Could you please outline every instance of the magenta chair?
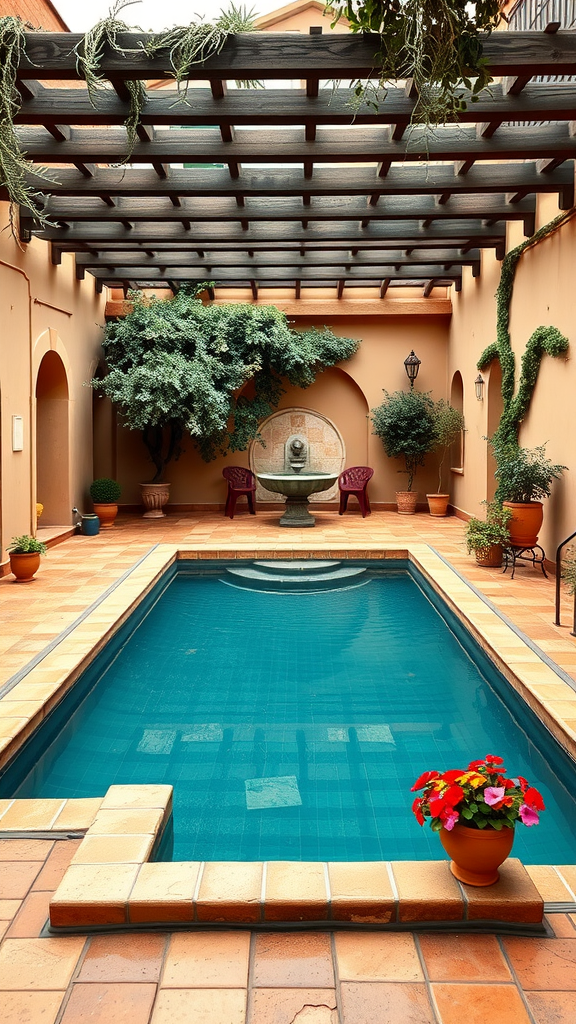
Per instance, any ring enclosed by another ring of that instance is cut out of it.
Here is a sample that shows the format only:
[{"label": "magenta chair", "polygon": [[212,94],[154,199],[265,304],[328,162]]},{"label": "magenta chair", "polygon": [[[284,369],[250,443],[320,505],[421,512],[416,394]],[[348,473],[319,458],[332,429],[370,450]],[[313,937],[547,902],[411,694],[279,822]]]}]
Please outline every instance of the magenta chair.
[{"label": "magenta chair", "polygon": [[345,470],[341,473],[338,482],[340,493],[340,499],[339,514],[342,515],[347,507],[348,498],[351,494],[356,496],[358,500],[363,518],[372,513],[371,512],[367,491],[367,486],[369,481],[372,477],[374,472],[372,468],[364,466],[356,466]]},{"label": "magenta chair", "polygon": [[225,506],[225,510],[224,514],[233,519],[237,499],[243,495],[247,497],[248,506],[250,514],[255,514],[254,500],[254,496],[256,489],[256,480],[254,475],[250,470],[237,466],[228,466],[223,471],[223,476],[226,480],[228,484],[228,489]]}]

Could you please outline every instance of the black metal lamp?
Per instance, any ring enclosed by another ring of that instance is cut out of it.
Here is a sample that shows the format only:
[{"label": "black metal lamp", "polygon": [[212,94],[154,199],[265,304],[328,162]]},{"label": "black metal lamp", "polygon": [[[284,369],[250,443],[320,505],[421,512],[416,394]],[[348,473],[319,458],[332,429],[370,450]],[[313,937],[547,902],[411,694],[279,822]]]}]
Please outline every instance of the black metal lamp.
[{"label": "black metal lamp", "polygon": [[404,360],[404,364],[407,375],[410,382],[410,387],[412,388],[418,375],[419,369],[421,362],[412,350],[409,356]]},{"label": "black metal lamp", "polygon": [[479,402],[483,400],[484,386],[485,382],[480,372],[474,382],[476,398]]}]

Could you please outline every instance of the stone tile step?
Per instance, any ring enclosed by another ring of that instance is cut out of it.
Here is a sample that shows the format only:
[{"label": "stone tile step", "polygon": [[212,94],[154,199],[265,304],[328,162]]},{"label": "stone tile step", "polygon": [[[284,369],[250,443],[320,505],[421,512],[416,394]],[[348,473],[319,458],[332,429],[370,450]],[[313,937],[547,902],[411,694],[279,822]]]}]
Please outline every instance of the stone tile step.
[{"label": "stone tile step", "polygon": [[284,573],[308,574],[323,570],[334,569],[341,565],[341,561],[308,559],[304,560],[298,559],[289,560],[282,561],[278,560],[270,561],[254,561],[253,565],[265,571],[280,571]]},{"label": "stone tile step", "polygon": [[[346,584],[366,574],[365,567],[339,567],[325,572],[304,572],[298,573],[277,571],[265,571],[252,567],[227,567],[226,572],[227,576],[233,577],[235,585],[248,589],[263,590],[269,591],[273,587],[275,592],[287,592],[302,593],[340,588],[342,584]],[[230,582],[224,578],[223,582]]]}]

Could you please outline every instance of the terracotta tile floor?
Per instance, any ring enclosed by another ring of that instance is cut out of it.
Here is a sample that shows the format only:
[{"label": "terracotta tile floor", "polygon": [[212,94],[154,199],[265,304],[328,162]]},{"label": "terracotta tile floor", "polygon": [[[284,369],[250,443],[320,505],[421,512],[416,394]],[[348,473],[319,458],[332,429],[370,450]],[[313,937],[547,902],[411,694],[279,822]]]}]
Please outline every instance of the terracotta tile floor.
[{"label": "terracotta tile floor", "polygon": [[251,932],[230,931],[119,933],[40,938],[47,915],[48,900],[78,847],[78,841],[6,840],[0,842],[0,1018],[3,1024],[363,1024],[509,1024],[574,1024],[576,991],[576,917],[559,914],[548,919],[556,937],[529,938],[482,935],[387,933],[372,931]]},{"label": "terracotta tile floor", "polygon": [[529,566],[519,566],[513,581],[508,574],[478,567],[464,547],[464,523],[453,517],[435,520],[426,514],[404,517],[392,512],[377,512],[364,520],[354,511],[341,517],[335,512],[319,512],[314,530],[290,530],[278,527],[278,512],[263,512],[254,517],[242,512],[231,521],[219,513],[175,515],[157,521],[125,516],[118,518],[116,527],[94,538],[77,535],[50,549],[33,584],[15,585],[11,576],[0,578],[0,684],[19,670],[156,543],[195,545],[230,559],[235,554],[226,548],[237,543],[252,552],[280,550],[279,545],[297,550],[330,550],[330,544],[344,545],[361,554],[367,546],[421,542],[430,544],[576,680],[576,638],[570,636],[572,601],[566,596],[563,602],[563,627],[554,627],[554,579],[545,580],[540,571]]},{"label": "terracotta tile floor", "polygon": [[[300,1024],[462,1024],[573,1024],[576,1020],[576,915],[555,915],[549,920],[555,937],[543,938],[367,932],[259,932],[237,931],[118,934],[40,938],[49,900],[79,844],[75,842],[0,841],[0,1017],[2,1024]],[[576,679],[576,639],[569,636],[569,627],[553,627],[554,583],[527,566],[518,570],[514,581],[497,571],[479,569],[465,551],[462,523],[455,519],[432,520],[426,514],[404,519],[393,513],[375,513],[368,519],[323,512],[314,531],[286,531],[277,526],[278,514],[240,515],[232,522],[217,514],[171,517],[159,522],[123,517],[114,530],[94,538],[75,537],[51,549],[34,584],[16,587],[8,576],[0,580],[0,682],[14,674],[155,543],[191,543],[232,558],[226,546],[239,543],[257,552],[274,550],[279,544],[298,549],[324,549],[343,544],[360,553],[370,544],[430,543]],[[569,623],[571,602],[566,599],[563,615]]]}]

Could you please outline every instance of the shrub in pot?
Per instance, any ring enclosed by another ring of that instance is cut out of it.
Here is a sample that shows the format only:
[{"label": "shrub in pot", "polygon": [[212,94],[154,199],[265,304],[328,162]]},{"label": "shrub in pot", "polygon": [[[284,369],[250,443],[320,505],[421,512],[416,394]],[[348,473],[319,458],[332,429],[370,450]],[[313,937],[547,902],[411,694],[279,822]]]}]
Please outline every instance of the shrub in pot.
[{"label": "shrub in pot", "polygon": [[508,778],[502,757],[487,755],[484,759],[471,761],[467,769],[456,769],[445,772],[427,771],[414,784],[412,792],[423,791],[423,795],[414,799],[412,810],[421,826],[428,819],[433,830],[438,832],[443,846],[451,858],[450,870],[459,881],[475,886],[488,886],[499,880],[498,868],[510,853],[514,838],[514,828],[518,821],[529,827],[539,823],[539,812],[546,809],[541,794],[522,777]]},{"label": "shrub in pot", "polygon": [[121,493],[121,486],[114,480],[107,478],[98,478],[90,485],[90,495],[92,499],[95,514],[99,517],[101,528],[109,528],[113,527],[118,511],[118,505],[117,503]]},{"label": "shrub in pot", "polygon": [[450,495],[442,492],[442,480],[444,463],[450,447],[458,439],[464,426],[464,419],[462,413],[442,399],[435,404],[434,413],[435,448],[439,450],[440,456],[438,471],[438,492],[431,494],[427,494],[427,498],[431,516],[446,516]]},{"label": "shrub in pot", "polygon": [[7,549],[9,553],[11,571],[16,578],[17,583],[31,582],[40,565],[40,557],[48,552],[46,544],[29,535],[21,535],[13,538]]},{"label": "shrub in pot", "polygon": [[512,510],[503,507],[497,500],[486,502],[486,519],[482,520],[473,517],[468,521],[466,529],[466,541],[468,553],[475,552],[477,564],[486,567],[498,567],[502,564],[503,548],[510,543],[510,536],[508,526],[512,516]]},{"label": "shrub in pot", "polygon": [[512,443],[503,443],[494,438],[490,441],[497,463],[496,477],[498,484],[496,496],[504,506],[512,511],[509,528],[510,534],[510,544],[515,547],[530,548],[536,545],[543,518],[543,510],[542,499],[550,496],[553,479],[559,478],[566,466],[552,463],[546,456],[545,445],[530,449],[522,448]]},{"label": "shrub in pot", "polygon": [[386,454],[392,458],[403,458],[406,469],[398,471],[407,473],[407,490],[395,492],[399,514],[413,514],[416,510],[417,492],[411,489],[418,466],[423,465],[426,455],[431,451],[435,444],[434,403],[429,394],[412,390],[408,392],[398,391],[391,394],[384,390],[385,398],[381,405],[372,411],[372,421],[375,433],[382,441]]}]

